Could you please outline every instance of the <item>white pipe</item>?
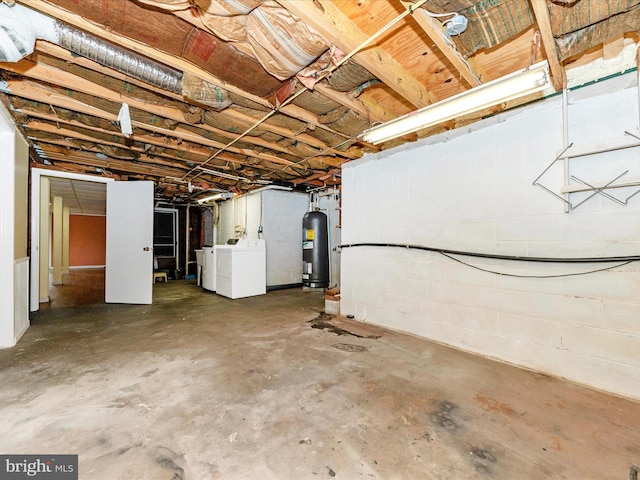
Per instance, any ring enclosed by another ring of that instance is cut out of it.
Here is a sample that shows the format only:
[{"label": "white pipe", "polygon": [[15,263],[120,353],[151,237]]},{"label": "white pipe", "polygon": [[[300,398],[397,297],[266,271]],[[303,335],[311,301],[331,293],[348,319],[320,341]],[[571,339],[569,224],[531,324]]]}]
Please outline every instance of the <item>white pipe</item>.
[{"label": "white pipe", "polygon": [[184,274],[185,278],[189,273],[189,261],[190,237],[190,204],[187,204],[186,211],[186,223],[185,228],[186,232],[185,251],[185,261],[184,265],[185,267]]},{"label": "white pipe", "polygon": [[637,79],[636,77],[637,82],[638,104],[638,113],[639,119],[638,130],[640,133],[640,47],[638,47],[636,51],[636,65]]},{"label": "white pipe", "polygon": [[[567,147],[568,149],[569,135],[568,100],[568,92],[566,87],[564,87],[562,94],[563,129],[563,147],[566,151]],[[569,157],[563,157],[563,171],[564,175],[563,180],[563,186],[567,186],[569,183],[570,168],[569,167]],[[569,202],[570,194],[565,192],[564,197],[565,201],[564,206],[564,212],[568,213],[571,205]]]}]

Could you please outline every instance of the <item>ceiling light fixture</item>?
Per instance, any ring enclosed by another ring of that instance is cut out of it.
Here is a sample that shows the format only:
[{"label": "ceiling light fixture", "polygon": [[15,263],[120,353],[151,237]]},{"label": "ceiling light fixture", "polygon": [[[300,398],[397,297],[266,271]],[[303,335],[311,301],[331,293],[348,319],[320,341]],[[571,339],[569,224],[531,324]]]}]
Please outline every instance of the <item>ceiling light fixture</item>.
[{"label": "ceiling light fixture", "polygon": [[211,201],[224,200],[228,200],[232,198],[233,198],[234,194],[231,192],[221,192],[223,193],[218,193],[214,195],[200,199],[196,200],[200,204],[205,203]]},{"label": "ceiling light fixture", "polygon": [[531,66],[527,68],[486,83],[459,94],[364,131],[359,138],[373,144],[378,144],[416,131],[431,126],[527,95],[543,90],[551,85],[548,64],[544,61]]},{"label": "ceiling light fixture", "polygon": [[195,167],[204,173],[208,173],[212,175],[217,176],[228,179],[241,181],[254,184],[269,185],[273,182],[269,180],[255,179],[253,180],[245,177],[228,174],[228,173],[210,169],[200,166]]},{"label": "ceiling light fixture", "polygon": [[203,166],[198,166],[197,169],[203,172],[223,178],[234,180],[240,180],[249,182],[251,180],[249,178],[234,175],[223,172],[202,167]]}]

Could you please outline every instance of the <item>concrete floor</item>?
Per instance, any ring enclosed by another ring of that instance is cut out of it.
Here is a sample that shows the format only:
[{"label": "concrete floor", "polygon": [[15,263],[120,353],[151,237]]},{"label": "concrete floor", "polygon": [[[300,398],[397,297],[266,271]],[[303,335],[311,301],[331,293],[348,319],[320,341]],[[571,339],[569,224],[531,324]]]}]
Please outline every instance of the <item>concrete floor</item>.
[{"label": "concrete floor", "polygon": [[5,453],[79,453],[80,479],[147,479],[160,480],[337,478],[342,479],[628,479],[630,466],[640,462],[640,404],[437,345],[428,341],[344,319],[321,316],[323,294],[295,289],[269,292],[266,296],[229,300],[204,291],[186,280],[155,285],[153,306],[98,305],[44,310],[33,315],[31,328],[15,348],[0,352],[0,452]]}]

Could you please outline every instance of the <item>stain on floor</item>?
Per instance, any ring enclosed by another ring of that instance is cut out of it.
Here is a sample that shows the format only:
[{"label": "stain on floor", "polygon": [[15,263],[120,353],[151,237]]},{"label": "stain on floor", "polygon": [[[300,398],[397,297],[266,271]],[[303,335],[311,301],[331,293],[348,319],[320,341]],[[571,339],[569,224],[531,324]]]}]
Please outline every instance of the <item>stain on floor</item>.
[{"label": "stain on floor", "polygon": [[155,286],[153,306],[99,305],[45,310],[32,315],[32,326],[15,348],[0,351],[0,451],[7,453],[78,453],[80,480],[134,479],[139,480],[352,479],[487,480],[611,480],[628,478],[631,465],[640,463],[640,403],[605,394],[405,335],[340,317],[317,315],[324,302],[323,295],[296,289],[272,291],[262,296],[231,300],[206,292],[189,281],[171,281]]},{"label": "stain on floor", "polygon": [[366,336],[357,334],[337,326],[331,323],[335,316],[322,313],[320,315],[313,319],[308,322],[311,323],[311,328],[325,330],[340,336],[344,335],[351,336],[358,338],[377,339],[381,337],[381,335],[368,335]]}]

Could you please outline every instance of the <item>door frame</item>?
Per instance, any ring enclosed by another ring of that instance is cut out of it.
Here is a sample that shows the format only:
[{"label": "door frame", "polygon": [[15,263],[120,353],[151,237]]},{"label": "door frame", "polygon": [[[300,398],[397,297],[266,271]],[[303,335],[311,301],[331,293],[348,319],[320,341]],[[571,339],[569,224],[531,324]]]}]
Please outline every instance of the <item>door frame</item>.
[{"label": "door frame", "polygon": [[[40,262],[39,263],[40,241],[40,225],[41,177],[51,177],[87,181],[98,183],[108,183],[116,180],[110,178],[81,174],[36,168],[31,168],[31,250],[30,255],[31,261],[30,270],[31,274],[30,283],[30,311],[33,312],[39,310],[40,297],[39,286]],[[50,244],[42,247],[49,249]]]}]

